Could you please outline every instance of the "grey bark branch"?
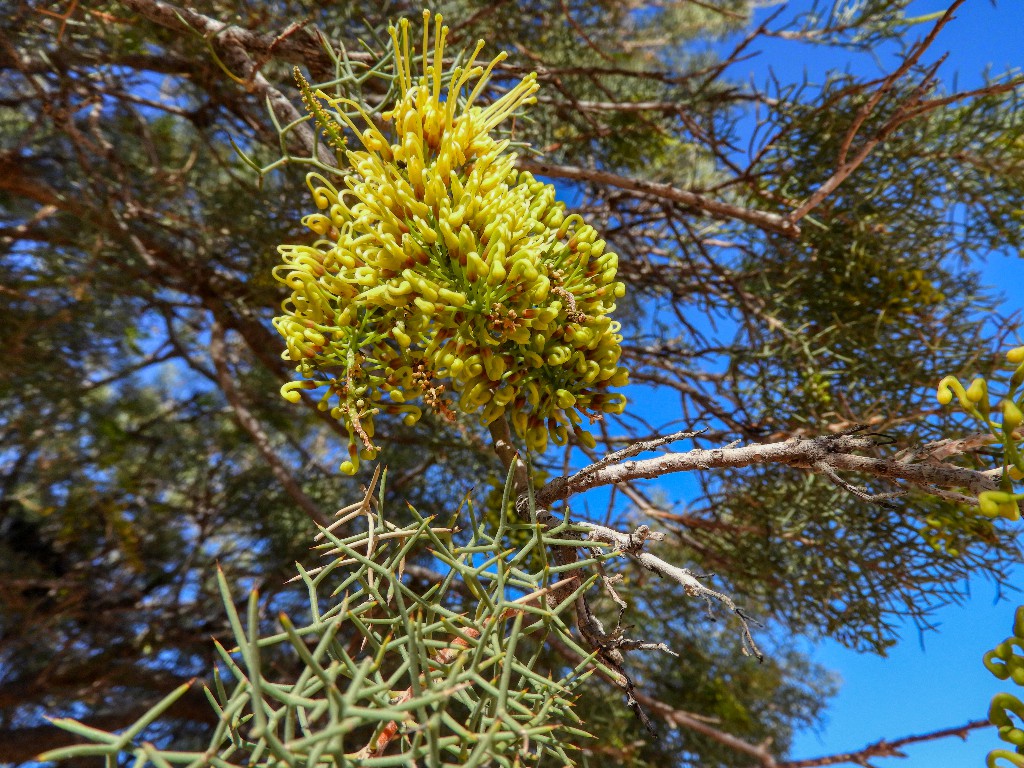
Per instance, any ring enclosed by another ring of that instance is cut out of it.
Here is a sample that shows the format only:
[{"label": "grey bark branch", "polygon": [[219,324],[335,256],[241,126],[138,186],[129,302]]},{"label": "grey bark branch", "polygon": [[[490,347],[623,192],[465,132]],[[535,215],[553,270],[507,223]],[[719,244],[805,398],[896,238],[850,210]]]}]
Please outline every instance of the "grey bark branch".
[{"label": "grey bark branch", "polygon": [[[314,63],[325,69],[333,69],[333,63],[315,33],[304,30],[292,35],[260,34],[235,25],[230,25],[193,10],[194,5],[181,6],[159,0],[121,0],[122,5],[140,14],[150,21],[168,29],[181,32],[196,31],[216,35],[222,44],[240,46],[250,54],[264,60],[272,56],[292,64],[307,65]],[[352,51],[347,53],[349,60],[372,63],[373,55],[363,51]]]},{"label": "grey bark branch", "polygon": [[889,458],[875,458],[859,454],[877,448],[876,440],[868,436],[848,434],[786,440],[782,442],[713,449],[696,449],[686,452],[665,454],[654,458],[606,464],[599,462],[567,478],[555,478],[538,493],[538,503],[544,505],[597,487],[636,480],[656,478],[670,473],[721,468],[738,468],[761,464],[774,464],[819,471],[825,466],[835,472],[856,472],[897,483],[901,481],[933,493],[938,489],[960,488],[974,495],[997,488],[999,476],[943,463],[917,463]]},{"label": "grey bark branch", "polygon": [[576,525],[588,528],[588,539],[615,545],[623,554],[627,555],[646,569],[664,578],[671,579],[682,585],[687,595],[703,598],[710,609],[712,602],[720,602],[739,618],[743,626],[744,648],[762,661],[763,656],[754,641],[748,625],[749,618],[735,603],[729,596],[706,587],[687,569],[676,566],[642,549],[646,540],[659,541],[664,538],[664,534],[650,531],[646,525],[641,526],[632,534],[587,522],[580,522]]}]

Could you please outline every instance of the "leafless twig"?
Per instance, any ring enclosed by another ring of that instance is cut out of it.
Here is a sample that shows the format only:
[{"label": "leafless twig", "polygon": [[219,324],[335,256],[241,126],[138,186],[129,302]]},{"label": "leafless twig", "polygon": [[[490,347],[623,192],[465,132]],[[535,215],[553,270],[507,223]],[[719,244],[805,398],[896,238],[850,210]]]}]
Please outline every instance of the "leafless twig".
[{"label": "leafless twig", "polygon": [[329,523],[327,517],[305,493],[271,445],[269,437],[258,421],[244,404],[241,399],[228,369],[224,329],[219,323],[215,322],[212,327],[210,347],[210,354],[214,364],[219,384],[238,422],[249,435],[283,489],[304,512],[317,524],[326,527]]},{"label": "leafless twig", "polygon": [[840,434],[809,438],[795,438],[781,442],[712,449],[696,449],[683,453],[670,453],[644,460],[630,460],[596,468],[587,467],[568,478],[554,478],[537,495],[539,505],[544,505],[556,499],[564,499],[592,488],[640,479],[650,479],[673,473],[718,468],[736,468],[762,464],[774,464],[820,471],[826,468],[833,472],[858,472],[895,483],[904,482],[932,493],[937,489],[959,488],[968,490],[973,495],[996,488],[998,479],[987,473],[943,463],[922,464],[891,458],[878,458],[861,454],[878,449],[878,442],[874,436],[854,434]]}]

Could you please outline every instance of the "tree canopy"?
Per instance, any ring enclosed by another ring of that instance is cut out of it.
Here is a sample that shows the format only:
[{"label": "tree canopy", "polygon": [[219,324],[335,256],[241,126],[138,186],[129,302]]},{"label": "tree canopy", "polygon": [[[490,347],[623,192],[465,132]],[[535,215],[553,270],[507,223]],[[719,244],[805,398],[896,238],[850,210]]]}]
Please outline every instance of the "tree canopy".
[{"label": "tree canopy", "polygon": [[[389,23],[410,18],[416,67],[421,8],[403,2],[307,4],[127,1],[71,3],[60,12],[23,5],[0,25],[0,330],[2,342],[0,437],[0,761],[20,762],[70,739],[41,716],[64,716],[114,731],[215,663],[211,636],[229,648],[248,587],[260,588],[248,615],[270,633],[279,613],[308,615],[309,596],[287,584],[295,562],[314,567],[309,547],[316,530],[353,499],[371,497],[408,527],[433,517],[474,533],[474,546],[519,545],[524,572],[541,572],[546,550],[506,523],[505,480],[545,510],[597,486],[611,487],[604,519],[573,518],[599,549],[621,553],[591,597],[594,612],[647,644],[622,662],[629,689],[596,675],[577,690],[576,714],[599,739],[580,743],[588,760],[644,765],[784,766],[794,730],[817,723],[836,681],[788,644],[789,636],[832,637],[857,650],[884,652],[906,616],[927,627],[930,611],[964,595],[970,577],[1002,582],[1020,555],[1003,496],[986,512],[985,494],[1013,491],[999,472],[1016,433],[974,433],[980,395],[955,411],[935,403],[935,387],[946,375],[999,377],[1018,330],[980,278],[979,263],[990,251],[1021,253],[1024,191],[1023,81],[1012,73],[991,73],[981,87],[962,91],[940,77],[941,51],[955,33],[958,0],[944,14],[912,19],[909,0],[820,3],[768,12],[744,1],[442,3],[451,69],[483,39],[483,65],[505,50],[478,97],[487,108],[514,100],[520,81],[538,86],[494,134],[515,178],[535,187],[499,205],[577,213],[591,230],[572,242],[602,264],[578,284],[533,267],[532,302],[493,310],[511,339],[548,283],[564,293],[556,319],[583,329],[578,351],[631,403],[585,387],[508,393],[509,432],[456,409],[429,381],[402,380],[420,406],[382,408],[368,436],[301,387],[280,398],[311,335],[283,321],[278,245],[312,250],[319,234],[306,173],[344,189],[336,175],[359,147],[353,124],[316,117],[322,108],[380,130],[399,90]],[[821,82],[745,81],[738,65],[766,40],[884,54],[881,75],[838,69]],[[216,716],[195,686],[184,691],[150,739],[193,749],[207,738]],[[537,647],[556,671],[597,650],[577,614],[575,630]],[[392,585],[450,586],[437,556],[413,551]],[[592,405],[594,443],[566,420],[542,428],[558,444],[545,449],[524,405],[545,417]],[[697,478],[692,495],[675,499],[650,478],[684,470]],[[632,460],[682,428],[688,451]],[[466,610],[480,594],[452,587],[445,610]],[[666,535],[643,554],[647,525]],[[574,472],[614,450],[621,460]],[[285,669],[297,661],[284,652],[266,662]],[[372,460],[352,461],[372,437]],[[668,568],[710,576],[691,583]],[[388,466],[386,484],[373,484],[378,464]],[[746,637],[749,616],[768,626]],[[603,304],[588,291],[608,285]]]}]

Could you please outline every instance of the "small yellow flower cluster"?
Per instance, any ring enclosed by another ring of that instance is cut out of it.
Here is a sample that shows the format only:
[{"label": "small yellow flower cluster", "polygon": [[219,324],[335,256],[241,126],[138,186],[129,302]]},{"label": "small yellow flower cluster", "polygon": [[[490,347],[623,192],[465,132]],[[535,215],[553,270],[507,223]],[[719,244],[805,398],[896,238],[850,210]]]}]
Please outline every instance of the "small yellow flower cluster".
[{"label": "small yellow flower cluster", "polygon": [[[564,445],[572,432],[580,443],[593,447],[594,439],[581,424],[624,409],[625,397],[608,389],[627,384],[628,372],[620,366],[620,325],[609,317],[625,287],[616,281],[617,257],[579,215],[567,215],[552,186],[514,169],[515,155],[489,133],[522,105],[533,102],[537,79],[532,73],[487,107],[474,106],[502,53],[485,68],[474,66],[482,41],[465,64],[445,74],[442,60],[447,29],[436,16],[432,46],[428,35],[430,15],[424,11],[423,75],[413,80],[408,22],[391,29],[400,98],[381,118],[394,129],[390,141],[364,113],[366,127],[360,131],[343,109],[361,111],[354,102],[312,92],[300,78],[307,106],[321,124],[327,111],[315,100],[324,99],[365,148],[345,152],[351,168],[341,190],[316,172],[306,178],[320,212],[306,217],[303,222],[322,238],[312,245],[280,245],[283,262],[274,275],[293,290],[275,324],[288,343],[284,358],[294,361],[301,378],[282,387],[284,397],[298,403],[301,390],[326,388],[319,406],[346,424],[350,437],[349,458],[340,469],[354,473],[360,460],[376,457],[373,415],[382,412],[401,414],[410,426],[421,417],[417,399],[447,418],[455,418],[451,403],[487,424],[505,416],[530,449],[543,452],[549,439]],[[321,127],[337,147],[344,128],[334,121]],[[462,91],[475,79],[475,85],[465,98]]]},{"label": "small yellow flower cluster", "polygon": [[955,396],[962,411],[982,423],[986,429],[991,432],[996,443],[1002,445],[1004,470],[999,490],[985,491],[979,494],[979,510],[988,517],[1000,517],[1015,521],[1021,518],[1019,504],[1024,498],[1024,493],[1014,493],[1013,482],[1024,479],[1024,454],[1021,449],[1024,444],[1024,439],[1019,431],[1024,421],[1024,392],[1020,391],[1024,383],[1024,345],[1010,350],[1006,356],[1008,363],[1016,368],[1009,378],[1009,390],[996,407],[1001,413],[1001,420],[996,421],[991,418],[992,407],[990,399],[988,382],[983,378],[975,378],[966,390],[956,377],[948,376],[940,381],[936,395],[938,402],[943,405],[951,404]]},{"label": "small yellow flower cluster", "polygon": [[[1007,765],[1024,768],[1024,730],[1018,727],[1018,722],[1024,720],[1024,703],[1014,695],[1005,692],[996,694],[990,702],[989,722],[997,727],[999,738],[1015,748],[1012,752],[1007,749],[992,750],[987,757],[986,764],[992,768],[1004,759]],[[1019,686],[1024,686],[1024,657],[1017,652],[1024,647],[1024,606],[1017,608],[1013,626],[1013,634],[984,655],[983,662],[987,669],[999,680],[1011,680]]]}]

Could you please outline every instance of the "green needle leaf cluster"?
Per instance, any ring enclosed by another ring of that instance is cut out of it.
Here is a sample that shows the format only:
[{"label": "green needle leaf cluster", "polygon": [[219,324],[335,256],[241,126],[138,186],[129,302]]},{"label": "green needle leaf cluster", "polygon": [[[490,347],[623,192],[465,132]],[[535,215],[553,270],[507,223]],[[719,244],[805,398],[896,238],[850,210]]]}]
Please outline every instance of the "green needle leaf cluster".
[{"label": "green needle leaf cluster", "polygon": [[[121,734],[110,734],[66,718],[53,723],[89,742],[45,753],[40,761],[102,756],[111,767],[132,756],[135,766],[330,766],[377,766],[574,765],[571,754],[585,734],[572,710],[579,686],[594,665],[593,658],[577,644],[558,612],[572,600],[553,608],[545,598],[551,585],[566,580],[565,568],[547,562],[546,545],[565,537],[565,524],[545,530],[539,524],[511,523],[504,512],[496,525],[476,520],[472,508],[467,506],[468,530],[439,525],[410,508],[412,522],[399,526],[387,520],[383,506],[385,476],[376,499],[372,487],[363,500],[342,511],[340,521],[319,533],[317,548],[329,559],[326,565],[310,570],[297,566],[310,600],[310,618],[302,624],[283,614],[278,617],[278,631],[267,635],[261,626],[259,593],[252,592],[242,616],[225,577],[219,573],[219,585],[233,634],[234,648],[216,645],[221,664],[214,670],[205,694],[218,719],[207,749],[198,752],[164,749],[142,739],[146,728],[169,711],[190,686],[182,685]],[[448,570],[444,578],[420,593],[402,579],[406,560],[425,547]],[[546,640],[557,640],[583,661],[554,670],[541,668]],[[281,675],[281,650],[290,650],[298,660],[293,677]],[[469,593],[470,611],[455,610],[454,589]],[[366,529],[346,536],[341,528],[354,520],[367,521]],[[594,583],[577,577],[576,594]],[[510,538],[523,542],[518,548],[506,546]]]}]

